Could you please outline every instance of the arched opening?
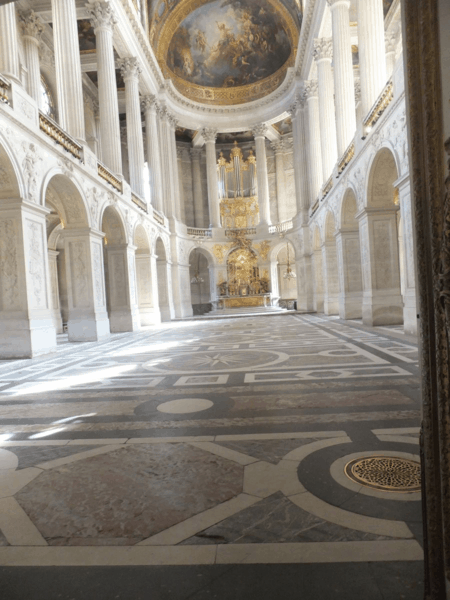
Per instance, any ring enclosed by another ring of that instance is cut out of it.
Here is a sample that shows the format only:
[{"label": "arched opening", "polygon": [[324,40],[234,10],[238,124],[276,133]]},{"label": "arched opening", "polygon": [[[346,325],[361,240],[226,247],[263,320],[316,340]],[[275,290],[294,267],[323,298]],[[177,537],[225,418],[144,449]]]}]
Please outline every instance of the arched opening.
[{"label": "arched opening", "polygon": [[330,210],[325,217],[324,241],[322,247],[323,274],[324,288],[324,314],[331,315],[339,314],[339,283],[336,238],[335,219],[333,214]]},{"label": "arched opening", "polygon": [[120,332],[133,331],[139,329],[140,323],[137,300],[134,247],[127,244],[125,229],[122,219],[117,209],[112,206],[107,206],[103,214],[102,221],[102,230],[105,234],[104,241],[104,261],[107,296],[107,305],[111,328],[111,332]]},{"label": "arched opening", "polygon": [[189,264],[190,287],[192,307],[194,315],[201,315],[211,311],[212,307],[211,299],[212,293],[211,287],[210,266],[210,259],[206,253],[201,248],[194,248],[189,257],[190,266]]},{"label": "arched opening", "polygon": [[295,249],[291,242],[286,242],[281,248],[277,254],[277,265],[278,279],[279,299],[278,303],[281,308],[294,309],[297,298],[297,277],[295,265]]},{"label": "arched opening", "polygon": [[171,294],[170,281],[170,266],[167,259],[166,249],[162,240],[159,236],[156,241],[155,251],[156,253],[157,276],[158,294],[158,301],[161,318],[161,321],[170,321],[174,315],[173,303]]},{"label": "arched opening", "polygon": [[134,231],[134,244],[136,248],[135,254],[138,306],[141,326],[148,326],[160,322],[160,318],[159,309],[157,305],[156,272],[156,263],[152,266],[152,258],[149,239],[145,228],[139,223]]},{"label": "arched opening", "polygon": [[67,330],[70,341],[96,341],[109,335],[109,323],[106,311],[102,240],[100,235],[93,233],[89,226],[88,214],[81,193],[73,181],[64,175],[56,174],[49,181],[45,190],[45,205],[50,211],[46,216],[48,247],[48,258],[50,277],[50,296],[53,323],[59,333]]},{"label": "arched opening", "polygon": [[348,189],[344,195],[341,206],[340,227],[336,237],[339,279],[339,314],[342,319],[351,319],[362,318],[362,286],[361,253],[358,222],[356,218],[357,208],[357,202],[356,197],[352,189]]},{"label": "arched opening", "polygon": [[373,161],[369,176],[367,191],[367,208],[361,216],[360,220],[363,292],[363,322],[369,326],[380,325],[398,324],[403,323],[403,301],[401,293],[398,228],[398,219],[397,215],[399,207],[395,202],[395,193],[394,182],[399,178],[394,156],[389,149],[383,148],[378,153]]},{"label": "arched opening", "polygon": [[312,267],[314,282],[313,307],[316,312],[323,312],[324,308],[324,297],[323,276],[322,253],[322,244],[319,227],[316,225],[313,236]]}]

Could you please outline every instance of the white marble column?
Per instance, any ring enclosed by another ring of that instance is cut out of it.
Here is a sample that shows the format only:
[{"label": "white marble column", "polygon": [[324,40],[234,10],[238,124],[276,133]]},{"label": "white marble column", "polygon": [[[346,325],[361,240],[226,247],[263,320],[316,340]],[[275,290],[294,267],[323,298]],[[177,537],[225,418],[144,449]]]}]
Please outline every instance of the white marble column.
[{"label": "white marble column", "polygon": [[339,316],[343,319],[352,319],[361,318],[362,314],[362,283],[361,260],[359,229],[347,229],[343,228],[337,233],[336,240],[338,262],[339,284]]},{"label": "white marble column", "polygon": [[297,214],[301,215],[302,222],[307,222],[308,218],[309,198],[308,163],[305,116],[304,111],[304,101],[299,99],[289,111],[291,116],[293,132],[293,158]]},{"label": "white marble column", "polygon": [[9,79],[10,79],[20,84],[20,72],[17,29],[17,21],[15,7],[15,1],[0,7],[0,72]]},{"label": "white marble column", "polygon": [[115,70],[115,65],[113,45],[113,30],[117,21],[111,6],[109,2],[96,2],[92,5],[88,5],[88,12],[90,13],[96,36],[96,49],[100,121],[101,159],[104,164],[116,174],[122,174],[122,166],[120,132],[119,112]]},{"label": "white marble column", "polygon": [[267,167],[267,163],[265,143],[265,135],[268,127],[264,124],[261,124],[252,129],[255,141],[256,168],[258,191],[258,200],[260,216],[260,225],[271,225],[270,212],[270,204]]},{"label": "white marble column", "polygon": [[161,167],[160,152],[161,154],[158,126],[157,117],[157,104],[155,96],[150,95],[144,98],[142,103],[145,113],[146,135],[146,145],[149,170],[151,197],[152,204],[156,210],[163,212],[163,196],[161,172]]},{"label": "white marble column", "polygon": [[319,108],[321,141],[322,158],[323,180],[325,181],[329,178],[338,159],[337,148],[335,107],[334,102],[334,90],[333,75],[331,66],[332,54],[332,40],[327,38],[323,38],[314,40],[314,57],[317,63]]},{"label": "white marble column", "polygon": [[95,153],[98,159],[103,162],[102,155],[101,131],[100,116],[99,103],[96,99],[93,104],[96,137],[95,144]]},{"label": "white marble column", "polygon": [[181,206],[180,191],[179,174],[177,153],[175,132],[178,121],[170,114],[167,122],[168,146],[170,154],[172,185],[173,203],[173,217],[179,221],[181,221]]},{"label": "white marble column", "polygon": [[218,193],[217,161],[216,154],[216,147],[215,143],[217,134],[217,130],[209,128],[202,130],[202,134],[206,144],[207,183],[208,191],[208,199],[210,223],[210,227],[221,227],[220,216],[220,211]]},{"label": "white marble column", "polygon": [[202,148],[191,148],[190,151],[192,159],[192,176],[193,186],[194,208],[195,227],[200,228],[205,228],[203,205],[203,200],[201,176],[201,164]]},{"label": "white marble column", "polygon": [[383,0],[358,0],[358,35],[360,68],[362,109],[364,117],[367,115],[383,89],[387,81],[386,68],[383,4]]},{"label": "white marble column", "polygon": [[88,341],[97,341],[110,335],[109,319],[107,315],[103,254],[103,235],[89,229],[65,229],[63,233],[68,299],[68,331],[69,341],[83,342]]},{"label": "white marble column", "polygon": [[135,192],[143,199],[145,195],[144,186],[144,152],[141,115],[139,93],[139,76],[142,71],[140,66],[136,58],[130,57],[122,60],[120,64],[120,70],[125,83],[126,107],[127,142],[131,189]]},{"label": "white marble column", "polygon": [[403,240],[404,288],[403,298],[404,302],[403,316],[404,318],[404,329],[406,333],[416,335],[418,326],[417,317],[417,305],[416,288],[415,265],[414,236],[414,231],[412,211],[411,186],[409,174],[394,182],[394,186],[398,188],[399,194],[400,213],[403,230]]},{"label": "white marble column", "polygon": [[158,107],[160,149],[161,171],[162,179],[163,201],[162,204],[164,214],[169,217],[173,217],[173,203],[172,188],[173,184],[171,155],[169,141],[170,130],[168,133],[169,126],[168,121],[170,116],[165,107]]},{"label": "white marble column", "polygon": [[324,311],[324,287],[323,268],[322,251],[319,247],[313,251],[311,256],[312,260],[312,266],[314,281],[314,286],[313,307],[316,312],[320,313]]},{"label": "white marble column", "polygon": [[42,108],[41,82],[39,58],[39,48],[40,40],[43,29],[43,25],[39,17],[32,10],[20,13],[20,25],[22,32],[26,57],[26,61],[28,72],[27,82],[28,82],[27,90],[29,94],[36,102],[39,108]]},{"label": "white marble column", "polygon": [[400,286],[400,277],[397,224],[397,207],[390,209],[366,209],[357,215],[360,225],[361,262],[363,287],[363,302],[362,311],[363,323],[371,327],[379,325],[399,324],[403,323],[403,301]]},{"label": "white marble column", "polygon": [[338,158],[342,156],[356,134],[356,119],[354,93],[353,71],[350,28],[350,0],[328,0],[332,15],[332,26],[333,56],[335,95],[337,142]]},{"label": "white marble column", "polygon": [[397,31],[389,31],[391,32],[386,32],[385,37],[386,66],[386,77],[389,78],[393,75],[395,64],[395,52],[398,39],[398,35]]},{"label": "white marble column", "polygon": [[271,144],[271,148],[273,149],[275,156],[275,172],[277,196],[277,221],[280,222],[287,220],[287,216],[285,213],[285,209],[286,183],[284,169],[284,144],[282,139]]},{"label": "white marble column", "polygon": [[80,58],[75,0],[52,0],[53,37],[54,41],[56,74],[58,98],[58,108],[59,122],[62,128],[73,137],[79,140],[85,140],[85,127]]},{"label": "white marble column", "polygon": [[320,125],[318,97],[318,85],[316,80],[305,81],[305,95],[307,100],[308,112],[309,136],[309,168],[310,182],[311,204],[313,204],[317,198],[323,182],[323,174],[322,163]]},{"label": "white marble column", "polygon": [[182,223],[186,224],[186,213],[185,206],[186,202],[184,190],[183,179],[183,158],[185,158],[185,151],[183,147],[176,147],[177,161],[177,169],[179,188],[179,219]]}]

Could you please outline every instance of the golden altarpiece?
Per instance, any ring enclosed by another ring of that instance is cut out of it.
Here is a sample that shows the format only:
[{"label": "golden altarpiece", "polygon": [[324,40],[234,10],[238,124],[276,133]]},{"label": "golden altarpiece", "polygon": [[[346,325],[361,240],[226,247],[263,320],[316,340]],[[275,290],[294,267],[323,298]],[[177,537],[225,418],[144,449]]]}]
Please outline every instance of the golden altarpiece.
[{"label": "golden altarpiece", "polygon": [[227,236],[232,240],[231,247],[235,246],[229,254],[227,260],[227,280],[218,283],[219,307],[258,306],[264,306],[270,303],[269,280],[268,270],[264,269],[260,272],[258,253],[252,247],[252,241],[246,237],[252,229],[259,224],[259,209],[256,184],[256,159],[251,148],[245,160],[241,149],[235,140],[228,162],[221,150],[217,165],[219,189],[220,212],[222,225],[227,232]]}]

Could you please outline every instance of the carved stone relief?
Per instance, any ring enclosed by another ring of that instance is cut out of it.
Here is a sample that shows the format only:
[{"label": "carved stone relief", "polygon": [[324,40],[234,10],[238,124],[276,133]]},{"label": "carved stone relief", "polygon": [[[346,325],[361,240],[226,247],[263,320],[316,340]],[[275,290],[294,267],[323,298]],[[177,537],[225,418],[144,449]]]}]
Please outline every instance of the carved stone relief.
[{"label": "carved stone relief", "polygon": [[28,244],[28,271],[32,288],[29,296],[30,306],[33,308],[48,308],[48,304],[44,257],[44,247],[43,224],[27,219],[26,224]]},{"label": "carved stone relief", "polygon": [[16,245],[18,237],[17,226],[17,222],[12,219],[7,219],[0,222],[0,274],[2,283],[1,296],[1,310],[17,310],[18,292],[18,275],[17,250]]},{"label": "carved stone relief", "polygon": [[38,166],[42,159],[38,152],[36,145],[33,143],[28,144],[23,141],[22,148],[25,153],[25,156],[22,162],[22,165],[25,182],[27,197],[27,199],[33,202],[38,202],[37,192],[38,186],[37,182],[38,176]]},{"label": "carved stone relief", "polygon": [[100,244],[92,244],[93,260],[94,289],[95,303],[96,306],[104,306],[105,303],[104,298],[103,277],[102,258],[102,248]]},{"label": "carved stone relief", "polygon": [[88,273],[88,259],[86,249],[84,242],[78,241],[73,241],[69,243],[69,245],[72,285],[72,296],[74,308],[88,307],[90,303],[89,298]]}]

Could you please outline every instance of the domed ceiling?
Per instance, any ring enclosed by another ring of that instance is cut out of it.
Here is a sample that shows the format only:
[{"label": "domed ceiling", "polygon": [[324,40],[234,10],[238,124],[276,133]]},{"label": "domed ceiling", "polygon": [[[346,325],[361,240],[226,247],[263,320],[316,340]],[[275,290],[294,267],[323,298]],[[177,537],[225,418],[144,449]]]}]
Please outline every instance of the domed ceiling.
[{"label": "domed ceiling", "polygon": [[279,0],[182,0],[169,6],[166,0],[161,0],[154,6],[150,28],[150,39],[165,77],[170,78],[181,93],[191,99],[203,103],[221,105],[245,103],[264,96],[275,90],[283,82],[288,67],[294,65],[301,15],[298,10],[291,10]]}]

